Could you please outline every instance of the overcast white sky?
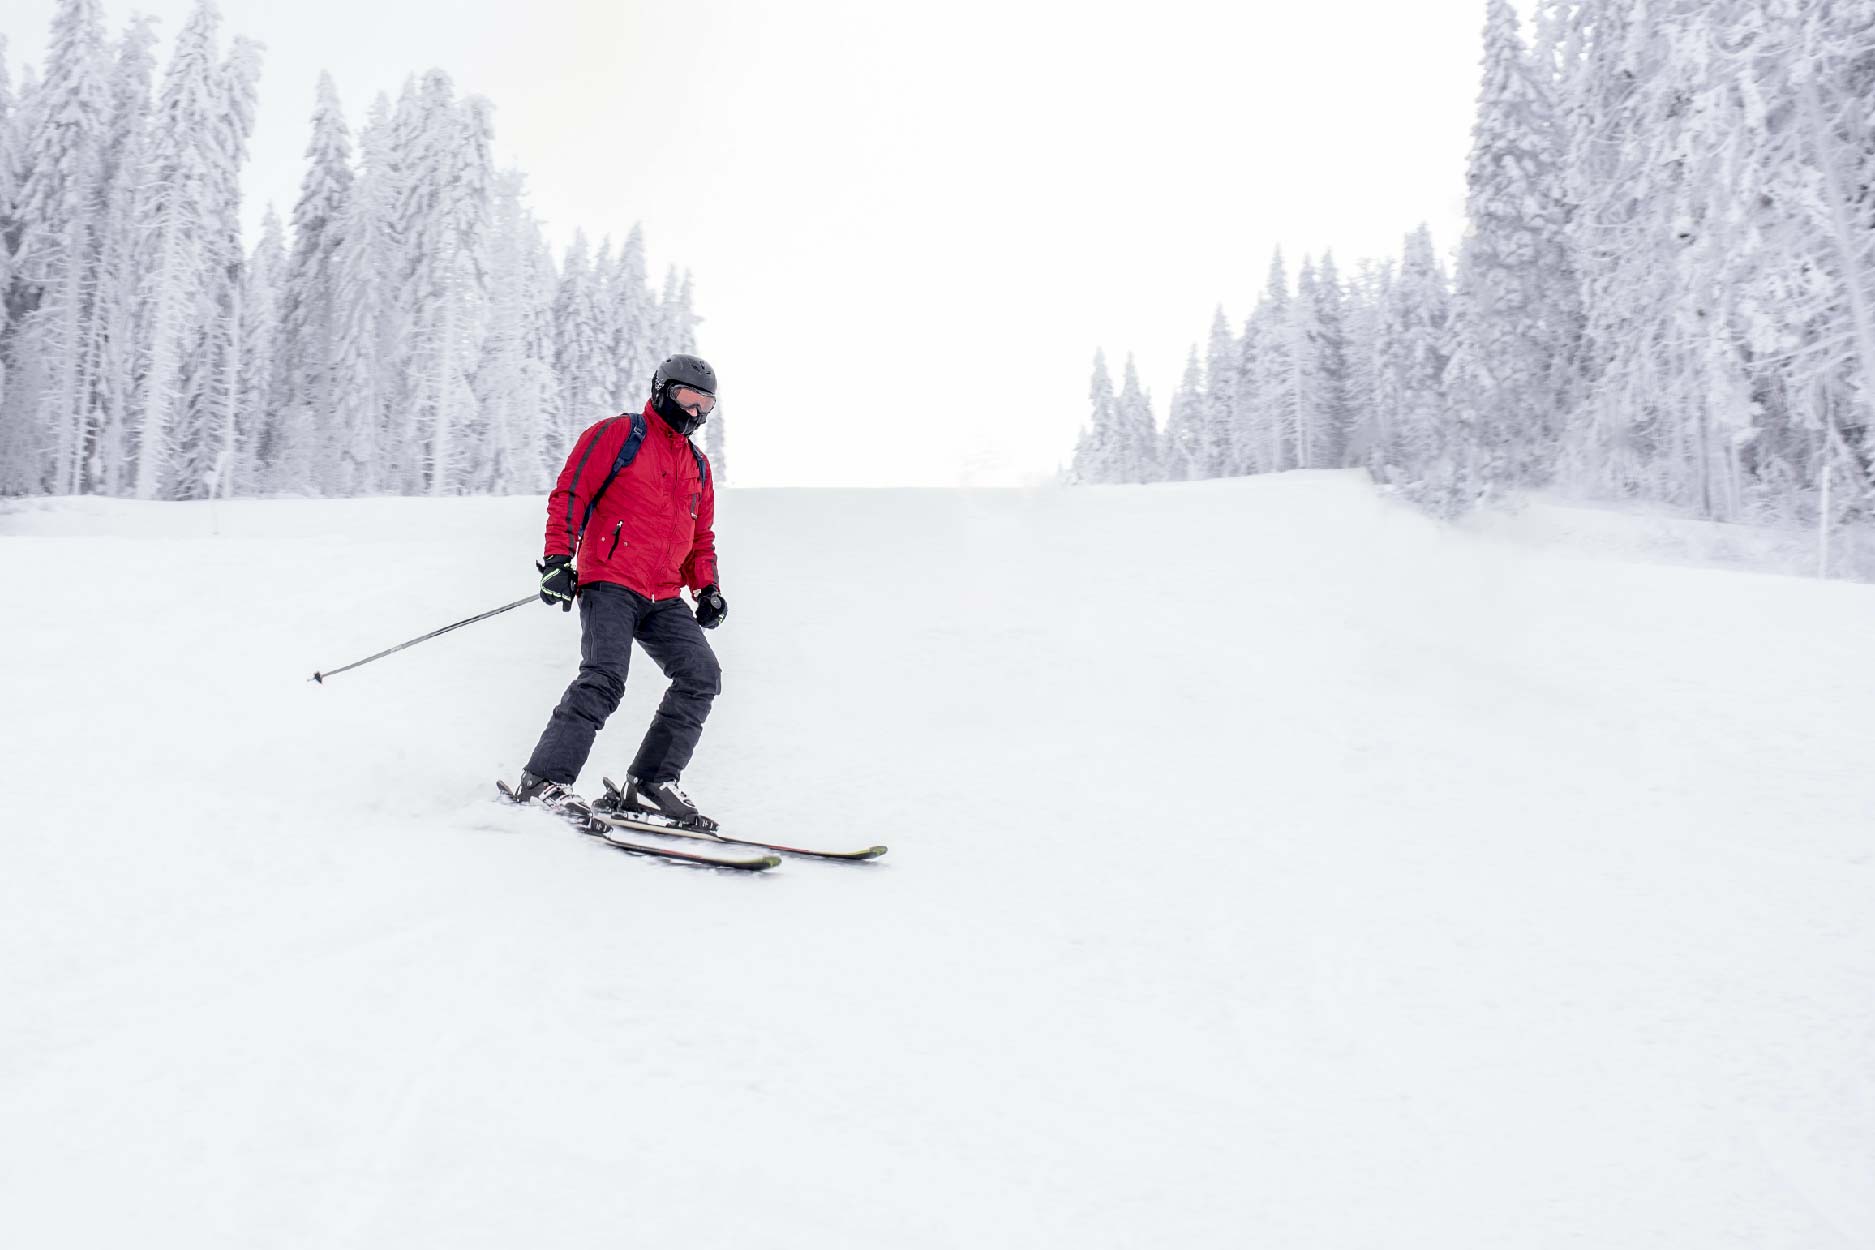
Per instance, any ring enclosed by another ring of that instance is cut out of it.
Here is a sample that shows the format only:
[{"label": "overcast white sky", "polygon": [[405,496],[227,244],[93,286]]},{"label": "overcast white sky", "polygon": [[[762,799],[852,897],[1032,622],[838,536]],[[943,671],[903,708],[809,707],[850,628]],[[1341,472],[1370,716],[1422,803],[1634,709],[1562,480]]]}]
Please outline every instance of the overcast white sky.
[{"label": "overcast white sky", "polygon": [[[373,96],[434,65],[495,105],[497,160],[522,167],[556,245],[583,226],[595,240],[643,222],[655,274],[674,261],[696,273],[701,347],[721,376],[733,481],[742,484],[930,484],[1016,480],[1053,471],[1082,423],[1092,351],[1135,352],[1159,413],[1218,302],[1240,323],[1279,243],[1292,261],[1332,246],[1341,262],[1396,252],[1404,232],[1427,220],[1442,250],[1457,242],[1484,12],[1484,0],[1352,0],[1320,5],[1180,0],[1127,4],[962,0],[920,7],[855,0],[628,2],[585,0],[372,0],[225,0],[223,39],[242,32],[268,45],[247,190],[250,231],[269,200],[286,217],[296,196],[318,72],[332,71],[354,132]],[[16,82],[21,61],[43,62],[52,0],[8,0],[4,28]],[[161,20],[163,64],[187,0],[141,0]],[[134,6],[105,0],[114,38]]]}]

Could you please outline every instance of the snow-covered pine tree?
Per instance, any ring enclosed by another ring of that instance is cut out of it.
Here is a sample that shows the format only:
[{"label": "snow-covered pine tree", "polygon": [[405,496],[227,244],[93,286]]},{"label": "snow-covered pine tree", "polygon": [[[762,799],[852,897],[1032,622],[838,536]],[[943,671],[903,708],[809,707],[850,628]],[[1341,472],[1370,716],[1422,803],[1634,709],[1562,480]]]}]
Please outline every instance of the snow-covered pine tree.
[{"label": "snow-covered pine tree", "polygon": [[497,177],[489,266],[489,297],[486,333],[475,377],[477,407],[484,425],[466,485],[480,494],[538,490],[544,479],[543,430],[557,403],[557,388],[544,352],[549,338],[541,313],[551,302],[552,276],[537,264],[543,245],[538,223],[524,205],[524,177],[513,169]]},{"label": "snow-covered pine tree", "polygon": [[135,491],[138,498],[151,499],[187,488],[170,469],[175,423],[183,416],[190,355],[201,348],[206,320],[212,313],[213,270],[220,241],[217,194],[220,188],[213,141],[225,103],[215,42],[220,18],[211,5],[202,2],[193,10],[178,35],[165,76],[150,137],[150,175],[139,189],[137,218],[145,227],[139,336],[143,357]]},{"label": "snow-covered pine tree", "polygon": [[478,424],[470,375],[479,347],[486,283],[486,250],[492,207],[488,107],[479,97],[457,104],[449,76],[439,70],[427,71],[415,93],[414,111],[399,132],[403,200],[399,220],[406,263],[402,304],[408,314],[410,453],[405,463],[407,492],[441,495],[460,489],[466,452],[457,430]]},{"label": "snow-covered pine tree", "polygon": [[600,351],[594,363],[604,400],[601,409],[607,414],[619,412],[623,406],[620,398],[624,392],[620,379],[622,361],[620,351],[625,339],[625,329],[622,323],[623,300],[619,298],[620,268],[611,236],[603,236],[593,259],[592,274],[593,282],[592,297],[598,328]]},{"label": "snow-covered pine tree", "polygon": [[88,330],[89,373],[93,391],[90,403],[99,429],[85,477],[89,489],[116,496],[125,489],[139,359],[137,337],[142,227],[135,214],[139,186],[147,175],[156,39],[153,18],[135,17],[120,42],[110,83],[111,113],[104,154],[96,293]]},{"label": "snow-covered pine tree", "polygon": [[1109,483],[1123,480],[1124,437],[1117,399],[1104,351],[1096,350],[1090,389],[1091,418],[1078,440],[1069,471],[1070,480],[1079,483]]},{"label": "snow-covered pine tree", "polygon": [[402,357],[402,337],[396,301],[398,249],[393,234],[398,192],[391,143],[392,107],[387,96],[378,95],[359,134],[359,168],[350,190],[332,264],[335,298],[331,362],[334,450],[332,490],[345,495],[369,495],[401,485],[393,464],[385,463],[393,431],[389,416],[389,398],[399,390],[389,372]]},{"label": "snow-covered pine tree", "polygon": [[1192,480],[1203,476],[1205,419],[1203,373],[1197,348],[1194,344],[1189,352],[1185,370],[1170,402],[1161,453],[1162,478],[1173,481]]},{"label": "snow-covered pine tree", "polygon": [[674,340],[676,351],[691,353],[698,351],[698,343],[696,329],[703,319],[695,312],[695,285],[692,270],[684,269],[679,283],[675,305],[669,307],[669,315],[678,327]]},{"label": "snow-covered pine tree", "polygon": [[527,233],[527,245],[523,260],[530,297],[525,306],[524,352],[533,391],[538,394],[538,416],[532,423],[534,444],[521,455],[520,466],[538,465],[533,483],[516,486],[523,490],[546,490],[550,485],[566,450],[558,438],[567,421],[561,407],[564,391],[555,368],[557,348],[554,304],[559,278],[552,251],[538,222]]},{"label": "snow-covered pine tree", "polygon": [[1628,459],[1627,421],[1603,384],[1622,332],[1622,292],[1610,281],[1621,252],[1631,244],[1638,205],[1635,189],[1626,182],[1626,154],[1636,141],[1630,101],[1642,76],[1652,70],[1639,59],[1645,22],[1631,34],[1632,6],[1623,0],[1542,0],[1539,12],[1543,48],[1554,74],[1556,117],[1560,135],[1563,196],[1570,208],[1568,239],[1576,267],[1583,316],[1579,388],[1560,423],[1557,470],[1567,486],[1579,489],[1616,478],[1636,476],[1611,467]]},{"label": "snow-covered pine tree", "polygon": [[1283,256],[1280,248],[1273,254],[1265,287],[1245,332],[1251,348],[1244,357],[1251,399],[1240,415],[1240,428],[1245,435],[1246,471],[1255,473],[1278,472],[1293,466],[1297,408],[1291,302]]},{"label": "snow-covered pine tree", "polygon": [[548,460],[565,455],[579,432],[594,422],[615,413],[609,348],[599,310],[599,281],[590,260],[588,240],[582,230],[577,231],[562,267],[553,308],[558,382],[561,388],[564,425],[548,450]]},{"label": "snow-covered pine tree", "polygon": [[1448,384],[1455,438],[1466,444],[1472,492],[1543,481],[1554,461],[1557,422],[1576,364],[1579,314],[1574,264],[1566,236],[1567,214],[1561,191],[1560,153],[1550,85],[1525,51],[1509,0],[1487,0],[1483,70],[1468,170],[1467,233],[1461,248],[1453,307],[1453,357]]},{"label": "snow-covered pine tree", "polygon": [[25,492],[38,467],[31,458],[37,435],[34,407],[41,373],[31,355],[22,345],[21,334],[28,310],[38,298],[36,289],[26,282],[17,267],[19,246],[24,228],[20,196],[27,178],[29,137],[37,132],[43,96],[32,64],[24,65],[19,89],[14,97],[8,129],[12,160],[8,177],[14,190],[0,244],[9,272],[8,285],[0,290],[0,495]]},{"label": "snow-covered pine tree", "polygon": [[660,307],[649,287],[648,269],[642,227],[634,224],[618,254],[606,294],[612,338],[612,408],[616,411],[639,410],[649,395],[650,380],[658,362],[674,348],[667,347],[667,330],[660,316]]},{"label": "snow-covered pine tree", "polygon": [[238,373],[234,389],[235,451],[220,492],[225,496],[257,493],[266,487],[264,468],[259,459],[260,443],[281,390],[280,348],[284,278],[287,262],[283,228],[278,214],[270,204],[263,219],[261,237],[244,266],[239,303],[240,313]]},{"label": "snow-covered pine tree", "polygon": [[1159,457],[1160,438],[1149,395],[1142,386],[1133,355],[1129,353],[1124,366],[1122,386],[1118,401],[1118,415],[1121,450],[1116,481],[1145,483],[1162,480],[1163,472]]},{"label": "snow-covered pine tree", "polygon": [[1761,23],[1744,11],[1716,37],[1743,71],[1728,75],[1742,93],[1743,127],[1756,141],[1750,159],[1727,163],[1724,195],[1754,206],[1746,247],[1734,248],[1728,288],[1736,295],[1735,324],[1751,360],[1757,427],[1732,437],[1732,485],[1739,509],[1753,515],[1818,516],[1826,540],[1837,521],[1869,516],[1875,418],[1875,191],[1875,27],[1875,0],[1847,0],[1833,5],[1775,6]]},{"label": "snow-covered pine tree", "polygon": [[[1581,489],[1696,506],[1711,503],[1715,405],[1708,402],[1733,370],[1716,268],[1737,206],[1716,205],[1708,192],[1727,141],[1729,108],[1719,81],[1706,67],[1710,44],[1682,0],[1642,12],[1615,0],[1584,0],[1561,19],[1568,23],[1569,171],[1575,257],[1583,275],[1584,357],[1597,371],[1564,429],[1559,463],[1569,483]],[[1729,396],[1715,406],[1727,418],[1740,415]]]},{"label": "snow-covered pine tree", "polygon": [[1407,236],[1399,273],[1388,292],[1378,329],[1377,401],[1383,462],[1380,476],[1437,513],[1449,514],[1457,504],[1458,481],[1445,425],[1444,377],[1449,357],[1450,292],[1446,276],[1434,250],[1429,228],[1423,225]]},{"label": "snow-covered pine tree", "polygon": [[1299,456],[1304,467],[1335,468],[1344,466],[1352,421],[1351,376],[1345,296],[1332,252],[1325,254],[1318,267],[1306,268],[1299,282],[1299,315],[1304,329],[1309,373],[1301,388],[1307,402],[1306,437],[1299,441]]},{"label": "snow-covered pine tree", "polygon": [[1262,460],[1268,444],[1259,394],[1261,337],[1259,316],[1260,304],[1246,317],[1242,330],[1236,337],[1235,385],[1231,403],[1231,420],[1224,476],[1250,475],[1261,471]]},{"label": "snow-covered pine tree", "polygon": [[694,353],[698,350],[696,328],[699,320],[693,309],[694,287],[692,274],[688,269],[681,272],[673,265],[668,268],[663,292],[659,300],[658,320],[663,328],[659,341],[664,346],[650,354],[660,358],[673,352]]},{"label": "snow-covered pine tree", "polygon": [[384,425],[379,438],[382,488],[388,492],[410,494],[423,490],[425,469],[416,415],[415,339],[420,290],[430,241],[426,226],[430,198],[425,193],[428,166],[425,137],[425,107],[415,76],[407,78],[393,107],[385,139],[388,215],[382,238],[387,249],[386,338],[377,370],[383,387]]},{"label": "snow-covered pine tree", "polygon": [[292,215],[292,243],[284,280],[281,313],[284,332],[279,363],[285,383],[284,402],[292,435],[281,443],[282,458],[274,465],[276,481],[320,494],[342,489],[342,455],[349,433],[337,416],[341,401],[335,363],[338,323],[341,317],[338,266],[354,188],[351,137],[331,74],[322,72],[316,88],[306,166]]},{"label": "snow-covered pine tree", "polygon": [[18,202],[22,177],[19,130],[21,115],[12,87],[6,36],[0,33],[0,415],[5,412],[5,364],[12,333],[14,314],[12,302],[14,253],[18,240]]},{"label": "snow-covered pine tree", "polygon": [[[490,149],[492,141],[492,106],[485,97],[468,97],[456,111],[458,139],[447,181],[449,218],[448,253],[452,265],[450,288],[453,298],[448,333],[453,342],[449,358],[453,374],[438,393],[440,403],[460,405],[466,428],[481,428],[471,381],[484,330],[488,292],[488,251],[492,228],[495,173]],[[432,485],[434,494],[460,491],[465,466],[473,457],[466,440],[455,433],[456,421],[445,419],[437,422],[437,464],[446,468],[446,476]],[[447,419],[457,410],[446,406],[440,412]]]},{"label": "snow-covered pine tree", "polygon": [[13,271],[26,288],[14,353],[16,372],[0,438],[0,490],[75,493],[81,488],[83,467],[92,437],[87,329],[96,288],[99,215],[103,198],[104,154],[110,116],[109,65],[100,0],[58,0],[35,128],[26,138],[26,171],[18,208],[22,229]]},{"label": "snow-covered pine tree", "polygon": [[1377,477],[1380,472],[1379,377],[1382,313],[1394,276],[1392,263],[1363,259],[1357,266],[1355,276],[1346,286],[1345,319],[1347,335],[1348,393],[1349,407],[1347,440],[1340,461],[1346,467],[1368,467]]},{"label": "snow-covered pine tree", "polygon": [[1239,389],[1239,345],[1221,305],[1215,311],[1207,347],[1200,434],[1190,473],[1193,478],[1211,478],[1233,473],[1232,458],[1236,420],[1235,405]]},{"label": "snow-covered pine tree", "polygon": [[1257,354],[1257,390],[1263,436],[1267,441],[1263,456],[1263,472],[1279,472],[1297,465],[1295,448],[1299,421],[1299,404],[1294,303],[1289,289],[1286,264],[1280,247],[1273,254],[1263,296],[1258,308],[1260,341]]},{"label": "snow-covered pine tree", "polygon": [[256,42],[237,36],[225,61],[216,68],[213,89],[217,98],[213,124],[201,138],[208,172],[208,227],[204,235],[203,312],[194,349],[184,356],[181,372],[182,405],[172,431],[170,497],[200,498],[218,494],[232,467],[239,430],[235,407],[240,373],[242,272],[245,260],[240,237],[240,176],[255,115],[261,51]]}]

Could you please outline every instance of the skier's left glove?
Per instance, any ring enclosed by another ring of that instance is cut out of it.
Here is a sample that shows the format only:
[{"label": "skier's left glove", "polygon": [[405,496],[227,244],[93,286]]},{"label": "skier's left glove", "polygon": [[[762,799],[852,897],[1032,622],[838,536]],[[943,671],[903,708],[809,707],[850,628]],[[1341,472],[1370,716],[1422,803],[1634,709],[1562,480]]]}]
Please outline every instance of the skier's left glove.
[{"label": "skier's left glove", "polygon": [[557,603],[567,612],[572,609],[577,588],[576,572],[570,556],[556,554],[547,556],[535,566],[541,575],[539,593],[541,601],[550,605]]},{"label": "skier's left glove", "polygon": [[727,610],[726,602],[717,585],[713,583],[696,593],[696,618],[701,626],[706,629],[714,629],[726,618]]}]

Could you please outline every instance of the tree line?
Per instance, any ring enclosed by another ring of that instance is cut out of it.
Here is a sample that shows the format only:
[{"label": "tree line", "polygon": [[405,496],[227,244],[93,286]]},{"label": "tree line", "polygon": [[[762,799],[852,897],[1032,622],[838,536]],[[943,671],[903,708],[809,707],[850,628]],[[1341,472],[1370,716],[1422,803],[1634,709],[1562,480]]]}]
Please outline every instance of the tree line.
[{"label": "tree line", "polygon": [[1315,467],[1366,467],[1382,482],[1447,516],[1497,494],[1545,487],[1585,497],[1647,500],[1714,518],[1840,523],[1867,519],[1875,486],[1869,437],[1875,375],[1875,0],[1542,0],[1528,44],[1508,0],[1487,0],[1482,79],[1468,163],[1465,235],[1448,264],[1423,226],[1406,236],[1401,254],[1340,272],[1332,255],[1304,259],[1292,286],[1279,251],[1254,309],[1239,330],[1218,311],[1203,351],[1194,346],[1161,426],[1130,358],[1117,391],[1104,356],[1096,356],[1091,413],[1066,472],[1071,481],[1114,482],[1207,478]]},{"label": "tree line", "polygon": [[[318,83],[302,188],[286,224],[269,207],[258,240],[243,246],[239,180],[254,119],[262,48],[242,37],[220,50],[218,10],[202,0],[181,27],[159,82],[153,20],[140,16],[109,41],[100,0],[58,0],[44,70],[13,89],[0,42],[0,495],[99,493],[169,499],[276,493],[313,495],[494,493],[544,489],[580,428],[643,402],[656,361],[672,351],[695,351],[696,316],[687,272],[651,286],[641,230],[593,249],[583,233],[556,258],[527,202],[524,175],[494,167],[490,103],[457,96],[447,75],[435,69],[376,99],[354,137],[328,74]],[[706,427],[717,472],[724,472],[721,418]]]}]

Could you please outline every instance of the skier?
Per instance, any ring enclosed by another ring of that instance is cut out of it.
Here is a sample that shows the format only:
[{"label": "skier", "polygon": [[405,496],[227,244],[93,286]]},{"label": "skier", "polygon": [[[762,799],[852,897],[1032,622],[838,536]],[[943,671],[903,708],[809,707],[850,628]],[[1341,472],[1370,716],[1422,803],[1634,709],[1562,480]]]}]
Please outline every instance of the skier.
[{"label": "skier", "polygon": [[[575,442],[549,499],[538,597],[569,612],[578,603],[582,628],[580,669],[553,712],[521,776],[515,796],[575,816],[591,808],[572,791],[598,732],[621,702],[634,638],[671,681],[632,763],[624,790],[601,799],[598,806],[654,814],[706,832],[718,828],[678,786],[720,687],[720,666],[702,631],[716,628],[726,618],[726,602],[719,589],[713,529],[714,491],[707,459],[689,439],[716,407],[717,377],[707,361],[677,353],[658,366],[643,414],[622,414],[590,426]],[[685,587],[695,595],[694,617],[679,594]]]}]

